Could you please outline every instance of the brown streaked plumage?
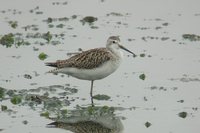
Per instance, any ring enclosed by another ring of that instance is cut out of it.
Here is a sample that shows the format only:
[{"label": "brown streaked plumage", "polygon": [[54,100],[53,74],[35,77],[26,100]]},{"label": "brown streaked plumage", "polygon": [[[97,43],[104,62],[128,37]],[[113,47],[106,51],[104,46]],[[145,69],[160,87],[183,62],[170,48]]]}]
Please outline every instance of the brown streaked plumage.
[{"label": "brown streaked plumage", "polygon": [[98,67],[107,61],[113,59],[112,54],[105,48],[98,48],[94,49],[88,50],[71,57],[71,58],[64,60],[59,60],[55,62],[50,63],[46,63],[47,66],[57,67],[58,69],[66,67],[70,67],[80,69],[93,69]]},{"label": "brown streaked plumage", "polygon": [[93,84],[94,80],[98,80],[106,77],[113,73],[119,66],[121,62],[123,54],[119,49],[123,49],[132,54],[135,56],[135,54],[119,44],[120,42],[119,36],[110,36],[107,41],[106,48],[99,48],[88,50],[73,56],[71,58],[64,60],[59,60],[55,62],[50,62],[45,64],[48,66],[55,67],[57,68],[48,72],[51,73],[63,73],[78,78],[78,79],[89,80],[91,81],[91,88],[90,92],[92,104],[93,106],[93,100],[92,96],[93,88]]}]

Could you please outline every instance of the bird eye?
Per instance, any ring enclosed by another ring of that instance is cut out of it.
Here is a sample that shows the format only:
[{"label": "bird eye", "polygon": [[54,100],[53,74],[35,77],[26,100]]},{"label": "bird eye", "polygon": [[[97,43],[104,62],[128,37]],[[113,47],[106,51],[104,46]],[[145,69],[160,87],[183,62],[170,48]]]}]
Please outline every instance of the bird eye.
[{"label": "bird eye", "polygon": [[115,39],[113,42],[114,43],[116,43]]}]

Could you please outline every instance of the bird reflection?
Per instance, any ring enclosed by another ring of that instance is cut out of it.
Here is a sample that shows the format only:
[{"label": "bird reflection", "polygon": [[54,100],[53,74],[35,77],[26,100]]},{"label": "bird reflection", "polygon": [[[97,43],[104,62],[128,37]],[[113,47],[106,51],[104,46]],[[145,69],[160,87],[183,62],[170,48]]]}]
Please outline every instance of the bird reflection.
[{"label": "bird reflection", "polygon": [[65,129],[73,132],[74,133],[122,133],[123,129],[123,126],[121,122],[120,118],[114,115],[114,109],[106,106],[102,107],[94,107],[90,106],[90,107],[83,108],[71,111],[70,110],[71,116],[69,117],[62,117],[58,119],[50,118],[55,121],[49,124],[48,123],[48,127],[55,127]]}]

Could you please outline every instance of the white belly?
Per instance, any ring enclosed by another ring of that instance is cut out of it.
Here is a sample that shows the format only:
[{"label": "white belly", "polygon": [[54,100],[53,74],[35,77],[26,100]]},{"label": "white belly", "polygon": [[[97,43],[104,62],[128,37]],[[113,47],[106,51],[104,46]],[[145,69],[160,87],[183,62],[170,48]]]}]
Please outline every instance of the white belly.
[{"label": "white belly", "polygon": [[108,76],[114,72],[119,67],[121,60],[117,60],[113,61],[109,61],[100,66],[100,67],[92,69],[85,69],[69,68],[63,68],[58,70],[57,72],[60,73],[68,74],[69,75],[75,77],[79,79],[88,80],[96,80],[104,78]]}]

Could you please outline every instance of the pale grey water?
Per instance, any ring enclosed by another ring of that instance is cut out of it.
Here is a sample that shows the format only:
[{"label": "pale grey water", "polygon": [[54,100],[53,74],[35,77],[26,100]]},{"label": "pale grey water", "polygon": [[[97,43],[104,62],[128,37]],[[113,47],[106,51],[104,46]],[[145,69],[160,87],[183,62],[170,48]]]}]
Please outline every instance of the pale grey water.
[{"label": "pale grey water", "polygon": [[[58,5],[51,4],[57,1],[22,0],[15,2],[11,0],[0,0],[0,11],[5,10],[7,13],[0,13],[0,23],[1,27],[0,34],[13,33],[19,32],[26,33],[22,27],[34,24],[39,26],[39,32],[44,33],[48,31],[52,33],[65,33],[64,40],[60,40],[62,44],[54,46],[50,44],[42,46],[34,43],[34,39],[30,46],[22,46],[18,48],[13,47],[9,48],[0,45],[0,86],[9,89],[30,89],[44,86],[69,84],[76,87],[79,92],[69,97],[80,97],[67,107],[72,109],[77,105],[87,105],[90,103],[89,92],[90,82],[80,80],[70,77],[65,76],[64,78],[59,75],[48,75],[44,73],[51,68],[44,66],[44,62],[52,61],[60,59],[68,58],[67,52],[77,52],[79,47],[85,50],[97,47],[104,47],[107,37],[111,35],[119,35],[123,44],[132,51],[137,54],[145,53],[146,57],[138,57],[134,58],[125,56],[123,62],[118,70],[110,76],[100,81],[95,81],[94,94],[105,94],[111,96],[111,100],[107,101],[95,101],[95,103],[101,106],[105,105],[122,107],[128,109],[121,111],[115,111],[116,115],[126,117],[121,120],[124,127],[124,133],[137,132],[144,132],[153,133],[157,132],[168,133],[189,133],[187,132],[199,133],[200,113],[200,45],[199,41],[193,42],[182,39],[182,34],[195,34],[200,35],[199,25],[200,21],[200,10],[199,6],[200,2],[196,0],[151,0],[153,1],[142,0],[138,1],[134,0],[106,0],[102,2],[99,0],[87,0],[83,1],[79,0],[67,1],[67,5],[62,5],[63,1]],[[38,115],[40,114],[26,107],[15,106],[10,103],[1,102],[0,104],[8,106],[18,112],[10,116],[3,112],[0,113],[0,129],[3,129],[2,133],[18,131],[23,133],[32,132],[70,132],[62,129],[50,128],[46,128],[46,124],[52,122]],[[77,15],[76,19],[65,22],[55,22],[54,24],[65,23],[64,28],[48,28],[48,26],[43,20],[49,17],[55,18],[66,17],[70,17],[73,15]],[[99,19],[93,24],[99,28],[94,30],[87,24],[83,25],[80,21],[84,16],[93,16]],[[40,52],[44,52],[50,56],[44,61],[39,60],[38,56]],[[8,25],[9,20],[18,21],[18,26],[15,30]],[[30,13],[30,10],[35,8],[39,6],[38,12],[42,10],[43,14]],[[184,111],[188,113],[186,118],[179,117],[178,113]],[[30,74],[33,78],[29,80],[24,78],[23,74]],[[144,81],[138,78],[143,73],[147,76]],[[106,15],[113,12],[122,14],[122,16]],[[23,13],[13,15],[13,8]],[[147,129],[144,124],[149,121],[152,125]],[[22,120],[27,120],[29,124],[23,125]],[[161,40],[162,36],[170,38],[166,40]],[[33,47],[39,48],[39,51],[33,51]],[[40,75],[35,77],[35,70]],[[11,56],[19,56],[19,59],[14,58]],[[158,37],[158,39],[151,39],[150,37]],[[184,99],[183,103],[177,102]],[[68,31],[69,27],[74,29]],[[128,39],[135,39],[129,42]],[[151,54],[151,58],[146,56]],[[164,23],[168,23],[165,27]],[[35,32],[31,30],[27,32]],[[129,54],[124,52],[126,56]],[[35,83],[37,85],[29,85]],[[145,37],[146,40],[141,39]],[[83,98],[87,100],[80,100]]]}]

